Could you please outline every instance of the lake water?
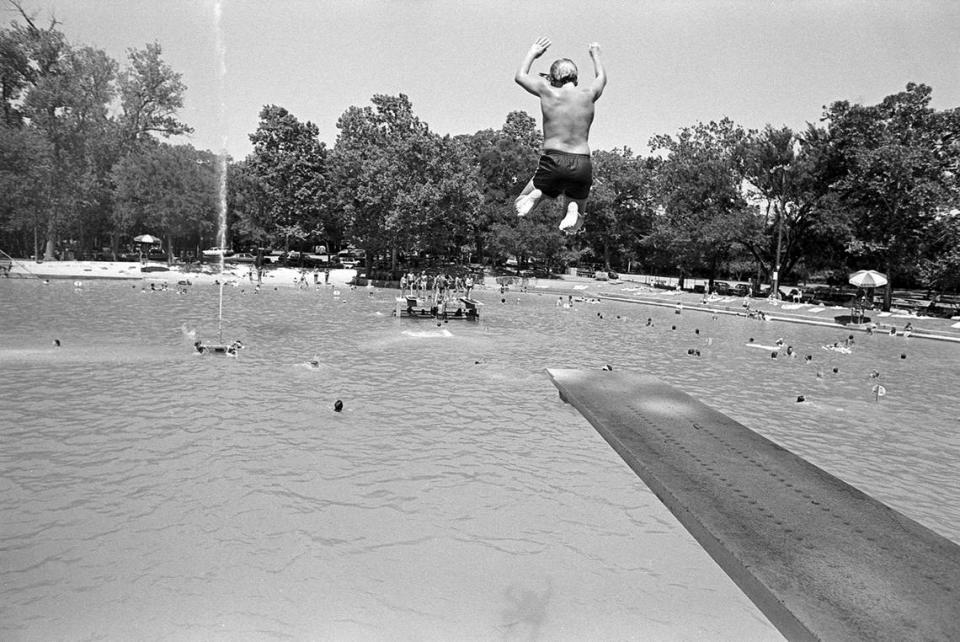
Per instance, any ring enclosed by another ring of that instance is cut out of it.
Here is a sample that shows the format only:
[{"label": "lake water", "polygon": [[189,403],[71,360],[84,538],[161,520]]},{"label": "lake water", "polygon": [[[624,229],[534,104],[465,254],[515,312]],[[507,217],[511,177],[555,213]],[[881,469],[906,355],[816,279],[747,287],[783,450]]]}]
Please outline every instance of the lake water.
[{"label": "lake water", "polygon": [[[372,639],[379,640],[781,639],[773,628],[580,415],[561,401],[544,371],[548,367],[631,369],[657,375],[951,539],[960,542],[960,442],[955,395],[960,346],[911,338],[858,335],[851,355],[821,349],[844,336],[841,331],[613,302],[557,307],[555,295],[480,290],[481,322],[445,324],[392,318],[395,291],[324,288],[317,290],[224,288],[224,340],[242,339],[247,346],[236,359],[196,355],[192,332],[209,341],[217,336],[217,286],[193,286],[187,294],[141,292],[142,283],[89,281],[76,290],[70,281],[2,280],[0,292],[0,639],[150,640]],[[782,336],[801,357],[771,359],[769,351],[746,346],[749,339],[768,346]],[[871,389],[879,380],[888,393],[878,400]]]}]

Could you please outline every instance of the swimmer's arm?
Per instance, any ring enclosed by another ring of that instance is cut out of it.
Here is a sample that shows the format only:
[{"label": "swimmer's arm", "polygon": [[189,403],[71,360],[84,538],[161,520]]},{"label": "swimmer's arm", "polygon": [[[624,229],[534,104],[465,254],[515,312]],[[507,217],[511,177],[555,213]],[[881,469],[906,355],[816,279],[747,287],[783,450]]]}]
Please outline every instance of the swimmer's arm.
[{"label": "swimmer's arm", "polygon": [[589,52],[594,64],[595,77],[590,87],[593,97],[595,102],[601,95],[607,82],[607,78],[605,70],[600,57],[600,48],[599,44],[594,42],[589,45]]},{"label": "swimmer's arm", "polygon": [[540,97],[543,89],[547,86],[546,81],[540,76],[530,74],[530,69],[535,59],[540,57],[544,53],[551,43],[549,39],[541,37],[530,47],[515,75],[515,81],[530,93]]}]

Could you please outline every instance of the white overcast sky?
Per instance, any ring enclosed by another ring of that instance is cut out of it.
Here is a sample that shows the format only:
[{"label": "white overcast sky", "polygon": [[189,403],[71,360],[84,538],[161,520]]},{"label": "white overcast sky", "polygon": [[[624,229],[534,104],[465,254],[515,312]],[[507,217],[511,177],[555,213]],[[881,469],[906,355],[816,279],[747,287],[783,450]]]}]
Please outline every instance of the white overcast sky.
[{"label": "white overcast sky", "polygon": [[[43,25],[54,15],[71,43],[99,47],[123,64],[128,49],[159,41],[166,61],[181,74],[188,88],[182,118],[196,130],[188,140],[200,149],[226,150],[238,160],[250,152],[248,135],[256,130],[259,111],[264,104],[282,105],[301,120],[314,122],[327,145],[335,144],[337,119],[350,105],[367,105],[373,93],[408,94],[417,115],[439,134],[459,134],[500,127],[510,111],[520,109],[540,118],[537,101],[513,82],[513,73],[532,41],[544,34],[555,43],[533,69],[542,72],[555,57],[570,57],[580,66],[582,78],[593,76],[587,45],[599,41],[610,81],[599,105],[591,137],[594,150],[626,146],[645,154],[650,136],[726,116],[749,128],[767,125],[799,127],[818,120],[824,106],[840,98],[872,105],[912,81],[932,85],[935,108],[960,107],[960,2],[953,0],[764,0],[619,0],[613,1],[431,0],[21,0]],[[18,17],[4,0],[3,25]]]}]

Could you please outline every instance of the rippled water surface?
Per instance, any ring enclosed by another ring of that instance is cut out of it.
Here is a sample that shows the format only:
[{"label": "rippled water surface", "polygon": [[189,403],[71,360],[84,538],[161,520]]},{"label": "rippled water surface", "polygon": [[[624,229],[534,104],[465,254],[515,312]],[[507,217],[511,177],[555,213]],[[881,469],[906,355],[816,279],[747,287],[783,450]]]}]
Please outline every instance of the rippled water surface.
[{"label": "rippled water surface", "polygon": [[[960,452],[955,393],[960,347],[926,340],[859,335],[852,355],[820,348],[841,338],[836,330],[709,315],[614,302],[558,308],[555,296],[481,291],[482,322],[445,324],[391,318],[394,292],[324,288],[318,291],[224,289],[224,339],[240,338],[248,345],[237,360],[194,355],[191,331],[210,341],[217,331],[217,287],[195,285],[188,294],[140,292],[141,283],[88,282],[78,291],[71,282],[0,281],[0,576],[0,638],[5,640],[106,639],[262,640],[271,639],[778,639],[777,633],[577,412],[559,400],[545,367],[613,367],[654,373],[953,540],[960,541],[960,482],[954,468]],[[771,344],[781,335],[802,356],[775,359],[745,343]],[[876,400],[874,369],[888,394]]]}]

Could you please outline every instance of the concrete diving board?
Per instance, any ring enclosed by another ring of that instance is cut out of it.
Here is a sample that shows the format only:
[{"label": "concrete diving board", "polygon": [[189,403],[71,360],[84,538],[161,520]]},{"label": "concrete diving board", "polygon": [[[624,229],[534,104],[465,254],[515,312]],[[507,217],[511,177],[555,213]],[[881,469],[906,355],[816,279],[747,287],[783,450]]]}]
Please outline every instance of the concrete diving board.
[{"label": "concrete diving board", "polygon": [[960,640],[960,546],[885,505],[699,401],[649,375],[617,371],[551,369],[547,371],[562,396],[586,418],[788,640]]}]

